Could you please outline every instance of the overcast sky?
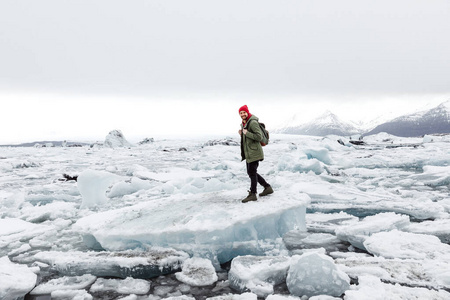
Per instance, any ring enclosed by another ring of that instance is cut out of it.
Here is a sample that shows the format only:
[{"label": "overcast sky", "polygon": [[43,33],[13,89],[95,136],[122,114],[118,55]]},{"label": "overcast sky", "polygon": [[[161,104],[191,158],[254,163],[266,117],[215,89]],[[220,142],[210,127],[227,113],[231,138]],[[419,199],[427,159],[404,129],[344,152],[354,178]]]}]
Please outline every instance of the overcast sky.
[{"label": "overcast sky", "polygon": [[427,105],[436,105],[450,99],[450,0],[382,0],[374,1],[352,0],[271,1],[263,0],[234,1],[137,0],[127,1],[105,0],[0,0],[0,7],[0,143],[19,140],[81,137],[103,139],[111,129],[121,129],[126,136],[138,137],[171,134],[235,134],[239,120],[236,110],[243,104],[248,104],[251,111],[271,124],[279,124],[296,113],[307,118],[329,109],[345,119],[366,120],[392,110],[409,112]]}]

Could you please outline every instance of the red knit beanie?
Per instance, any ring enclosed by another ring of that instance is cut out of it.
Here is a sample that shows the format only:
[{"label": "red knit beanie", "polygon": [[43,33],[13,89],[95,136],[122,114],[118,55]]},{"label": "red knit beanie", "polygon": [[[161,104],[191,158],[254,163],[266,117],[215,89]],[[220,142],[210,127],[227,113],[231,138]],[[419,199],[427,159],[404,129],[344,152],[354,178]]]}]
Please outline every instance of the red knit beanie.
[{"label": "red knit beanie", "polygon": [[239,114],[242,110],[243,111],[247,112],[247,114],[250,114],[248,109],[247,105],[245,105],[240,108],[239,109]]}]

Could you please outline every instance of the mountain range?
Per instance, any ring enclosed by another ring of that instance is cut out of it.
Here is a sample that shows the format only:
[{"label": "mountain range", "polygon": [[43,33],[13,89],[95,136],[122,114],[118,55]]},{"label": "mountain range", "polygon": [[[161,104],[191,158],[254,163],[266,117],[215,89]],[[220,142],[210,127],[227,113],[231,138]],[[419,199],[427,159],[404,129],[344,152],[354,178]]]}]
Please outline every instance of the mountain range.
[{"label": "mountain range", "polygon": [[359,129],[355,126],[349,123],[343,121],[338,117],[330,111],[326,111],[326,112],[313,120],[307,123],[297,126],[293,125],[289,125],[277,131],[279,133],[305,135],[323,136],[328,135],[338,135],[343,136],[357,134],[361,133]]},{"label": "mountain range", "polygon": [[422,136],[426,134],[437,134],[450,133],[450,99],[436,107],[423,111],[411,114],[404,115],[383,123],[373,126],[369,131],[359,124],[359,125],[344,121],[328,110],[323,114],[312,121],[299,125],[293,125],[297,123],[294,117],[286,126],[275,131],[278,133],[321,136],[332,135],[349,136],[358,134],[363,136],[375,134],[383,132],[402,137],[415,137]]}]

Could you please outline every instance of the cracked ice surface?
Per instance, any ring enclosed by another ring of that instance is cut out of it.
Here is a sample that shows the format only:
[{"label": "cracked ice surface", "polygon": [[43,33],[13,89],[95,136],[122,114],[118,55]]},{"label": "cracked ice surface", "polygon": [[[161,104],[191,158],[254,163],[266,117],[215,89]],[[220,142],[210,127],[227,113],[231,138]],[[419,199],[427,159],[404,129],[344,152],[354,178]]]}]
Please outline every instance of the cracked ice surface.
[{"label": "cracked ice surface", "polygon": [[[256,293],[233,295],[227,279],[227,270],[221,269],[217,262],[249,254],[259,257],[288,257],[313,251],[331,256],[339,268],[349,275],[353,280],[343,299],[373,299],[372,295],[380,295],[381,299],[449,299],[448,291],[450,284],[448,251],[450,210],[449,186],[450,138],[401,138],[380,134],[364,138],[365,145],[353,146],[342,137],[312,137],[273,135],[271,144],[264,149],[266,158],[258,170],[274,188],[275,193],[254,203],[241,204],[249,184],[244,163],[240,162],[238,146],[205,146],[205,140],[163,140],[130,148],[0,148],[0,257],[8,256],[10,260],[1,262],[7,265],[12,284],[24,274],[30,275],[30,288],[35,283],[31,271],[38,275],[38,285],[67,275],[72,271],[92,274],[103,269],[103,276],[134,276],[141,270],[141,266],[152,267],[170,266],[170,258],[161,264],[144,254],[156,244],[175,253],[171,271],[179,270],[179,266],[190,254],[211,259],[220,280],[209,286],[198,288],[178,281],[174,274],[151,278],[152,288],[143,299],[175,297],[179,299],[209,298],[214,299],[256,299]],[[50,294],[57,299],[80,297],[118,297],[119,284],[112,284],[113,290],[87,295],[87,289],[66,291],[58,290]],[[275,270],[255,262],[246,265],[246,269],[267,274]],[[133,263],[118,262],[113,260],[129,251],[137,254]],[[65,180],[62,174],[81,176],[80,184]],[[288,293],[282,283],[273,287],[273,293]],[[296,299],[292,296],[274,295],[273,299]],[[124,299],[139,299],[140,296],[123,294]],[[306,206],[306,231],[301,207]],[[257,290],[261,292],[273,286],[263,285]],[[364,280],[365,276],[376,276],[378,280]],[[328,296],[320,295],[313,299],[332,299]],[[192,263],[193,269],[200,268],[202,264]],[[69,267],[68,256],[76,262]],[[337,139],[344,139],[344,145],[338,144]],[[301,230],[289,230],[295,225]],[[288,215],[298,210],[295,217]],[[0,285],[0,294],[6,288]]]},{"label": "cracked ice surface", "polygon": [[[123,250],[137,248],[149,245],[171,247],[184,250],[193,253],[201,253],[208,256],[218,256],[219,262],[225,262],[245,251],[249,254],[254,253],[255,243],[243,247],[242,243],[268,239],[276,239],[281,237],[288,231],[293,229],[306,230],[305,223],[305,211],[309,200],[308,196],[293,188],[291,190],[279,192],[276,196],[263,198],[256,202],[244,204],[236,201],[243,193],[225,192],[220,194],[212,193],[200,196],[196,195],[179,195],[168,197],[162,201],[149,201],[128,207],[90,215],[81,219],[75,224],[75,228],[84,234],[92,235],[103,248],[110,251]],[[216,253],[202,253],[215,248]],[[282,197],[284,201],[276,201]]]}]

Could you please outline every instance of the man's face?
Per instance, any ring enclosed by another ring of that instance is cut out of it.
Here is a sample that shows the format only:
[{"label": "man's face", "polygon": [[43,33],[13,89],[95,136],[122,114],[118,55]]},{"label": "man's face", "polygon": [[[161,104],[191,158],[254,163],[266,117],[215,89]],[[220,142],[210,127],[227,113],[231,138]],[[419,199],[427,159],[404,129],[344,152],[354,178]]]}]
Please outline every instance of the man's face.
[{"label": "man's face", "polygon": [[244,111],[240,111],[239,113],[241,118],[244,120],[246,120],[248,117],[248,113]]}]

